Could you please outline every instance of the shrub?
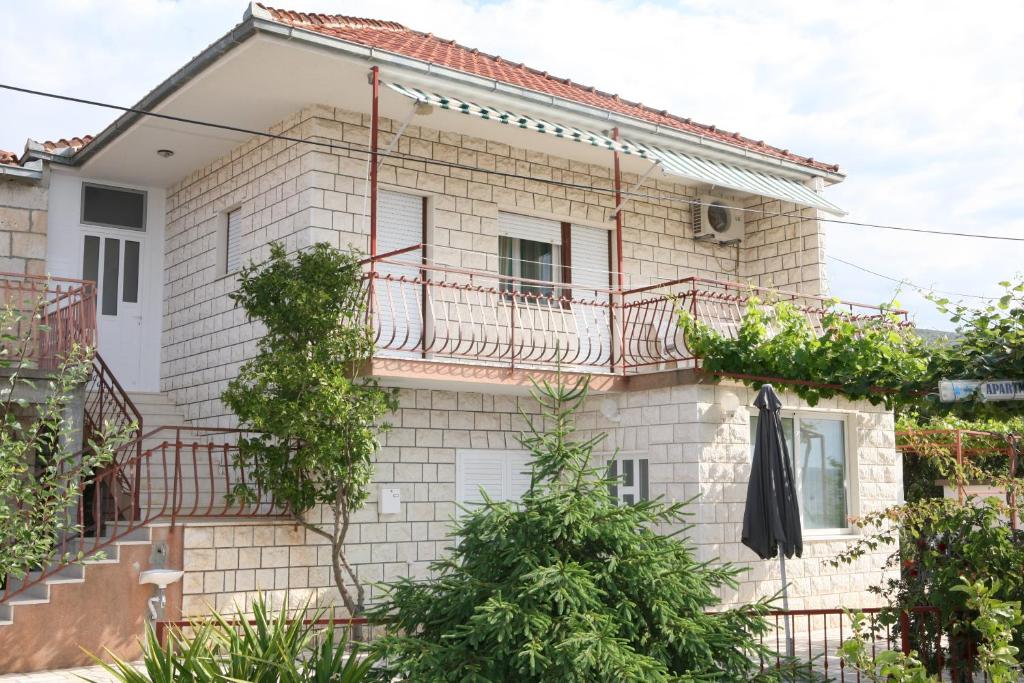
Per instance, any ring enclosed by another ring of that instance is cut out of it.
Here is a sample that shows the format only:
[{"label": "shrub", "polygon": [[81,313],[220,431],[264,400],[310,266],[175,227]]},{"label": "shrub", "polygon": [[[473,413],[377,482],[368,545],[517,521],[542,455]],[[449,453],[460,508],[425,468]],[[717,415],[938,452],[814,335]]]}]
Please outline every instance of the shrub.
[{"label": "shrub", "polygon": [[141,669],[116,657],[112,657],[112,663],[99,662],[105,670],[124,683],[359,683],[366,680],[374,660],[348,641],[333,625],[319,626],[312,623],[322,618],[326,611],[318,610],[311,617],[289,620],[284,609],[274,615],[260,596],[252,604],[253,624],[240,619],[236,625],[229,617],[214,612],[210,618],[192,625],[190,637],[175,628],[170,630],[164,644],[159,641],[152,627],[148,627]]},{"label": "shrub", "polygon": [[575,439],[573,413],[586,399],[586,382],[570,385],[539,385],[534,392],[549,428],[544,432],[535,421],[520,441],[532,453],[531,484],[520,503],[492,501],[466,509],[454,532],[458,540],[446,558],[433,564],[434,578],[420,582],[404,578],[391,586],[384,601],[369,616],[387,622],[387,635],[375,644],[383,662],[379,680],[481,683],[486,681],[635,682],[653,683],[682,680],[775,680],[781,673],[770,667],[760,673],[758,660],[775,656],[758,643],[758,635],[767,631],[765,601],[740,609],[709,613],[718,607],[717,589],[735,585],[736,567],[698,562],[684,540],[652,531],[659,526],[683,522],[685,506],[649,500],[620,506],[608,492],[615,482],[591,465],[592,453],[604,436]]}]

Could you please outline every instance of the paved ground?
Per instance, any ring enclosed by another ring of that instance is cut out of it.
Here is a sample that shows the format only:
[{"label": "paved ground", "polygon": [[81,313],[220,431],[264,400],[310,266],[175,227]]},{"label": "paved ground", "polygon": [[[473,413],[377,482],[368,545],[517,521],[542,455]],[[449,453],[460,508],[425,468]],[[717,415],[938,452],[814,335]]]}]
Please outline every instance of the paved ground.
[{"label": "paved ground", "polygon": [[0,683],[80,683],[84,680],[100,683],[110,683],[116,680],[100,667],[96,666],[32,673],[0,675]]}]

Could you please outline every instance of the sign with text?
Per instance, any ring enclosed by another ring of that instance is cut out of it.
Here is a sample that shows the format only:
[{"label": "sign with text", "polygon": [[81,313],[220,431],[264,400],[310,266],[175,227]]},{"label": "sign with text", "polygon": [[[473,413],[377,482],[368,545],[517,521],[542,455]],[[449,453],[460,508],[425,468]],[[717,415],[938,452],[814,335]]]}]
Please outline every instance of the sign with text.
[{"label": "sign with text", "polygon": [[939,396],[941,402],[955,402],[969,400],[976,398],[982,401],[995,401],[1024,400],[1024,380],[940,380],[939,385]]}]

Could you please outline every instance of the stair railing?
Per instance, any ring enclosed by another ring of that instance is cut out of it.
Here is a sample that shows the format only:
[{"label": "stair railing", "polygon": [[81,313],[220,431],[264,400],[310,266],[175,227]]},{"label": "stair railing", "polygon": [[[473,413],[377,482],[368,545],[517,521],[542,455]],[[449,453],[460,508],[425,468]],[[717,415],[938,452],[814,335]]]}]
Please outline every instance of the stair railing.
[{"label": "stair railing", "polygon": [[[176,524],[182,520],[220,518],[275,518],[286,514],[270,494],[253,484],[251,474],[238,463],[239,440],[249,433],[243,430],[220,428],[162,426],[138,435],[117,450],[109,467],[80,482],[75,512],[77,532],[55,541],[48,567],[23,567],[23,578],[7,577],[0,595],[0,605],[39,584],[71,564],[94,557],[133,532],[155,523]],[[32,510],[24,509],[25,519],[31,519]],[[247,488],[248,495],[238,496],[241,487]]]}]

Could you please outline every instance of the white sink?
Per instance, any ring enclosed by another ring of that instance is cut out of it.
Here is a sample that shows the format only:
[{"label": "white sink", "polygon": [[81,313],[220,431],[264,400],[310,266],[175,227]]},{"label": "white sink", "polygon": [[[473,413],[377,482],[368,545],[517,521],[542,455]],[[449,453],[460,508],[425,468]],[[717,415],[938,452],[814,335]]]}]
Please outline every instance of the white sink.
[{"label": "white sink", "polygon": [[180,580],[184,574],[183,570],[167,569],[149,569],[141,572],[139,576],[139,584],[154,584],[163,590],[168,585],[176,582]]}]

